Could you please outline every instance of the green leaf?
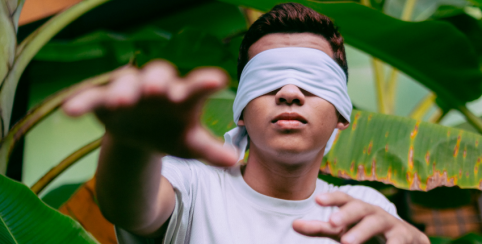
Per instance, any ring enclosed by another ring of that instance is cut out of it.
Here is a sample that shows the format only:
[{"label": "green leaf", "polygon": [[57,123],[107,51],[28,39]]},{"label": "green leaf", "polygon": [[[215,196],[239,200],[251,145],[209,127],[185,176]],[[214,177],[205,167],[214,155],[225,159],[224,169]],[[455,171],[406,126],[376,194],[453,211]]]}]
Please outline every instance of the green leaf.
[{"label": "green leaf", "polygon": [[233,92],[229,90],[224,90],[209,98],[204,106],[202,115],[201,120],[206,127],[209,128],[214,135],[221,139],[223,138],[224,133],[233,128],[237,126],[236,125],[233,120],[233,115],[232,108],[235,96]]},{"label": "green leaf", "polygon": [[0,175],[0,211],[0,242],[7,244],[38,243],[80,243],[97,243],[93,237],[88,233],[76,222],[72,219],[47,206],[27,187],[4,176]]},{"label": "green leaf", "polygon": [[245,19],[242,13],[238,7],[233,5],[215,1],[210,3],[203,4],[195,7],[189,8],[185,10],[162,18],[151,23],[153,25],[166,30],[172,33],[177,33],[186,27],[194,29],[200,29],[220,39],[234,34],[244,30],[247,28]]},{"label": "green leaf", "polygon": [[[443,209],[458,208],[464,206],[471,205],[472,201],[473,190],[469,189],[461,189],[457,187],[438,187],[427,192],[415,191],[409,192],[411,202],[415,204],[433,209]],[[451,201],[446,201],[447,196],[451,196]]]},{"label": "green leaf", "polygon": [[[57,15],[52,18],[26,38],[22,43],[17,46],[15,61],[10,69],[4,79],[1,80],[0,89],[0,108],[1,115],[0,119],[2,123],[0,125],[1,132],[0,136],[3,137],[9,129],[10,125],[11,110],[12,110],[15,92],[20,77],[30,61],[41,48],[44,45],[56,34],[68,24],[86,12],[109,0],[84,0]],[[4,11],[0,16],[5,15]],[[2,1],[2,6],[6,5]]]},{"label": "green leaf", "polygon": [[450,242],[452,244],[482,244],[482,236],[479,235],[474,233],[470,233]]},{"label": "green leaf", "polygon": [[371,180],[380,181],[404,189],[428,191],[438,186],[452,186],[456,185],[462,188],[481,188],[482,176],[481,162],[482,158],[482,146],[478,146],[482,139],[481,135],[457,129],[402,117],[385,115],[355,110],[352,116],[352,123],[347,129],[339,133],[331,150],[324,159],[321,167],[323,171],[339,177],[360,180]]},{"label": "green leaf", "polygon": [[86,182],[80,182],[82,183],[65,184],[58,187],[48,192],[41,198],[46,204],[55,209],[59,209],[64,203],[68,201],[73,194]]},{"label": "green leaf", "polygon": [[447,238],[441,237],[429,237],[430,241],[431,244],[446,244],[450,243],[451,240]]},{"label": "green leaf", "polygon": [[448,22],[455,27],[466,36],[471,43],[475,50],[478,57],[479,62],[482,68],[482,21],[478,20],[471,16],[467,14],[463,8],[461,8],[449,5],[441,5],[437,10],[430,18]]},{"label": "green leaf", "polygon": [[183,73],[200,66],[218,66],[224,68],[232,75],[236,66],[236,58],[232,56],[226,46],[222,43],[220,39],[208,33],[198,29],[186,28],[179,33],[173,36],[162,52],[155,58],[164,58],[174,63],[179,69]]},{"label": "green leaf", "polygon": [[[407,74],[433,91],[441,98],[448,101],[451,106],[460,105],[478,98],[482,93],[482,76],[475,51],[468,39],[452,25],[439,21],[406,22],[393,18],[378,11],[355,3],[323,3],[304,0],[296,0],[298,2],[332,18],[335,22],[347,43],[393,66]],[[276,4],[283,1],[275,0],[260,1],[254,0],[221,0],[225,2],[250,7],[264,11],[268,11]]]},{"label": "green leaf", "polygon": [[46,44],[36,55],[34,59],[41,61],[51,61],[70,62],[100,58],[112,54],[116,59],[117,63],[122,64],[126,64],[132,57],[136,51],[141,50],[148,53],[153,49],[162,49],[171,37],[171,33],[165,31],[154,27],[145,27],[133,33],[127,34],[98,31],[91,33],[69,42],[63,41],[52,41]]}]

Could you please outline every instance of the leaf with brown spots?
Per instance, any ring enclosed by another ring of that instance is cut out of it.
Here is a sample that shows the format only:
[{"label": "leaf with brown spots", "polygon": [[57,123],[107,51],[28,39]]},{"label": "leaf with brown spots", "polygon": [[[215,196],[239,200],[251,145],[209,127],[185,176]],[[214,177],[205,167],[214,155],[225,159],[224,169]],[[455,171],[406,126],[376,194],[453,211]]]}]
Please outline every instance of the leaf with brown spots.
[{"label": "leaf with brown spots", "polygon": [[[478,170],[482,155],[482,148],[478,148],[478,142],[482,139],[481,135],[466,131],[402,117],[359,111],[355,111],[352,115],[352,121],[356,120],[356,131],[349,127],[338,134],[338,138],[328,155],[324,159],[320,169],[333,175],[358,180],[372,180],[384,182],[404,189],[428,191],[438,186],[452,186],[456,185],[462,188],[475,188],[482,189],[482,171]],[[336,159],[337,164],[333,164]]]}]

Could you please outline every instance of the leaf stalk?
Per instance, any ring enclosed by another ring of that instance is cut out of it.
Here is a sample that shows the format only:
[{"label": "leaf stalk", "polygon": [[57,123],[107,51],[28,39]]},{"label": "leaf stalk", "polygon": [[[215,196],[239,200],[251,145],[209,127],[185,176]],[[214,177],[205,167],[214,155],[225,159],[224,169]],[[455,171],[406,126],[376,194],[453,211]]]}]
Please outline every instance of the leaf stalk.
[{"label": "leaf stalk", "polygon": [[77,162],[82,158],[87,155],[94,150],[98,148],[101,144],[102,138],[99,138],[89,143],[73,153],[63,160],[57,165],[50,170],[39,180],[30,188],[34,193],[38,195],[43,189],[63,172],[69,168]]},{"label": "leaf stalk", "polygon": [[478,117],[469,110],[465,105],[462,105],[457,107],[457,110],[461,112],[465,117],[468,122],[481,134],[482,134],[482,119]]},{"label": "leaf stalk", "polygon": [[107,2],[109,0],[85,0],[56,15],[32,33],[17,47],[16,58],[12,68],[0,85],[0,90],[1,118],[3,120],[2,137],[8,131],[15,92],[20,77],[28,64],[40,49],[55,35],[66,26],[86,12],[103,3]]},{"label": "leaf stalk", "polygon": [[433,93],[431,92],[427,95],[426,95],[424,99],[420,102],[419,103],[411,113],[409,117],[413,118],[414,119],[419,120],[423,119],[424,116],[435,103],[436,95]]}]

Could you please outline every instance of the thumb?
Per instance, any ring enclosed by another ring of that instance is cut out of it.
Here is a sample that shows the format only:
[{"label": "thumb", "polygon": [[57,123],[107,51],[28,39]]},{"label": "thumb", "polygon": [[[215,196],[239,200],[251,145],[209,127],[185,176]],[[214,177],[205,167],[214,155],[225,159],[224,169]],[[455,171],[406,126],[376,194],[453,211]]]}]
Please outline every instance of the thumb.
[{"label": "thumb", "polygon": [[210,164],[216,166],[227,167],[232,166],[237,163],[238,157],[236,153],[233,149],[224,147],[222,142],[217,139],[212,135],[206,129],[201,126],[197,126],[188,136],[188,145],[190,145],[194,157],[207,160]]}]

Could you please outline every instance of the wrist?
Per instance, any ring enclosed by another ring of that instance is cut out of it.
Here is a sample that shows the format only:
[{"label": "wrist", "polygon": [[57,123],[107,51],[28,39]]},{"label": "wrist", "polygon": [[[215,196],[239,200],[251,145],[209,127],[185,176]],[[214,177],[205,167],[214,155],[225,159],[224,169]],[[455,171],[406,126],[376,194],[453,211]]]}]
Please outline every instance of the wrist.
[{"label": "wrist", "polygon": [[[109,132],[110,131],[106,131],[103,137],[102,147],[107,147],[114,151],[119,152],[123,154],[128,152],[128,154],[135,156],[138,158],[143,158],[150,159],[148,158],[158,159],[164,157],[165,153],[155,151],[146,146],[141,143],[136,142],[132,140],[126,139]],[[149,160],[142,160],[145,161],[151,161]]]}]

